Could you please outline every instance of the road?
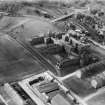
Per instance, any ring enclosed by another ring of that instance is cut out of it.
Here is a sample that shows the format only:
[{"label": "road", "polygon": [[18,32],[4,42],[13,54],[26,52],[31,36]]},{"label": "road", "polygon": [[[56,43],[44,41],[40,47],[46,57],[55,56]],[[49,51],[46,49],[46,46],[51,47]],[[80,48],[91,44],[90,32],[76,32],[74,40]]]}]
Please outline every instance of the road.
[{"label": "road", "polygon": [[19,43],[33,55],[33,58],[37,59],[37,61],[38,59],[40,63],[46,68],[48,69],[46,70],[49,70],[53,72],[53,73],[57,75],[58,70],[55,68],[55,66],[46,59],[40,54],[40,51],[39,53],[35,47],[33,48],[28,42],[22,41],[17,39],[18,44]]},{"label": "road", "polygon": [[21,21],[20,21],[18,24],[14,25],[9,28],[4,30],[0,30],[0,32],[4,32],[5,33],[11,31],[13,29],[15,29],[24,24],[30,21],[30,19],[25,19]]},{"label": "road", "polygon": [[32,47],[26,42],[18,40],[17,41],[9,36],[8,35],[4,35],[0,37],[0,80],[1,84],[3,82],[10,82],[18,80],[20,80],[29,76],[33,74],[34,74],[34,75],[45,71],[48,70],[52,71],[56,76],[57,74],[57,69],[44,58],[36,49]]},{"label": "road", "polygon": [[87,11],[85,10],[84,10],[80,9],[82,10],[76,9],[78,10],[73,11],[70,13],[66,15],[60,17],[51,21],[53,23],[60,22],[58,21],[63,21],[71,17],[72,15],[77,13]]},{"label": "road", "polygon": [[51,23],[55,23],[61,21],[63,21],[67,19],[73,15],[75,13],[73,12],[67,15],[65,15],[59,18],[52,20]]}]

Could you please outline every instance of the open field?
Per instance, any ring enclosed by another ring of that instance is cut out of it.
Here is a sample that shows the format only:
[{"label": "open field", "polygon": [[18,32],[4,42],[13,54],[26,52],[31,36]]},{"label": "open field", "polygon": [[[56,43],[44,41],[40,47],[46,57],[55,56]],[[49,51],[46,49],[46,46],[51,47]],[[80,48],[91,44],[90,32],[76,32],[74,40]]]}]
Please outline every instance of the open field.
[{"label": "open field", "polygon": [[[18,0],[14,3],[12,0],[8,1],[4,0],[4,2],[0,2],[0,87],[0,96],[3,96],[3,100],[9,105],[34,105],[35,98],[36,100],[44,104],[47,103],[47,105],[60,105],[64,103],[66,105],[77,105],[78,103],[84,105],[105,105],[105,63],[105,17],[105,0],[59,0],[28,0],[23,2],[23,0]],[[91,82],[94,78],[100,83],[98,89],[92,86]],[[23,103],[21,104],[18,103],[17,96]],[[67,103],[61,94],[63,94],[66,99],[67,97],[68,102]],[[9,92],[15,94],[14,97],[10,96]],[[42,75],[40,78],[34,79],[41,74]],[[44,73],[49,70],[52,73]],[[11,86],[5,90],[5,86]],[[44,92],[40,92],[40,86],[43,91]],[[30,86],[30,80],[33,83]],[[60,94],[57,92],[61,89]],[[2,103],[0,99],[0,105]],[[29,97],[32,96],[32,99]],[[93,12],[97,12],[96,14]],[[54,97],[52,100],[52,96]],[[54,84],[59,83],[56,85]],[[26,103],[29,102],[29,104]]]}]

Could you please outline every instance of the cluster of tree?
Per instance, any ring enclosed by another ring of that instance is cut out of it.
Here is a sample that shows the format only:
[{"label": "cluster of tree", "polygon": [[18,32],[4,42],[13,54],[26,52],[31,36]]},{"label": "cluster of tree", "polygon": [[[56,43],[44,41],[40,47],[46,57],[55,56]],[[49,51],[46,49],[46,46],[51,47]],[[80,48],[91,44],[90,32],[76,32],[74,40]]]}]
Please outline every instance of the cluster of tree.
[{"label": "cluster of tree", "polygon": [[88,14],[88,16],[84,14],[77,14],[76,20],[80,23],[82,24],[80,25],[83,25],[87,30],[88,28],[88,30],[90,34],[92,39],[100,43],[104,42],[105,38],[105,35],[100,33],[100,30],[103,28],[104,24],[101,20],[99,20],[101,19],[96,16],[89,16]]},{"label": "cluster of tree", "polygon": [[105,13],[103,11],[96,9],[94,9],[89,12],[93,15],[95,15],[100,16],[98,17],[104,16]]},{"label": "cluster of tree", "polygon": [[95,29],[93,30],[98,31],[96,28],[96,24],[99,29],[103,28],[104,23],[96,16],[87,16],[83,14],[77,14],[76,20],[83,24],[83,25],[89,27],[87,28]]},{"label": "cluster of tree", "polygon": [[76,20],[82,23],[82,24],[91,28],[94,28],[96,23],[95,19],[90,16],[86,16],[85,14],[77,14]]},{"label": "cluster of tree", "polygon": [[16,2],[14,3],[5,3],[0,5],[0,11],[7,12],[12,14],[16,14],[23,6],[22,4]]}]

